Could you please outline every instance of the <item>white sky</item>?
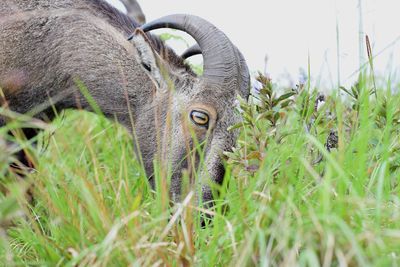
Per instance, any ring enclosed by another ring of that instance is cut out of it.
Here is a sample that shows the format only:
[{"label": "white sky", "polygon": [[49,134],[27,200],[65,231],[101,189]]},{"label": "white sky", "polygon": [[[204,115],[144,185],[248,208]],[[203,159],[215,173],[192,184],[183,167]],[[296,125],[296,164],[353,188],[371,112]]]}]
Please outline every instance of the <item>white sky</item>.
[{"label": "white sky", "polygon": [[[338,78],[337,41],[339,41],[340,76],[341,84],[350,85],[356,77],[351,75],[358,69],[360,64],[359,41],[362,36],[362,61],[366,60],[366,53],[364,35],[368,33],[374,54],[390,46],[374,60],[375,72],[388,74],[387,67],[392,65],[391,70],[399,70],[400,62],[400,0],[361,0],[362,20],[362,34],[359,34],[360,15],[359,0],[256,0],[240,1],[218,0],[139,0],[148,21],[167,15],[177,13],[185,13],[198,15],[210,21],[223,31],[243,53],[252,72],[259,70],[264,72],[264,57],[268,55],[267,71],[275,81],[286,81],[289,74],[295,84],[298,80],[299,68],[307,70],[309,54],[310,60],[311,75],[316,83],[320,78],[326,87],[331,88],[337,85]],[[185,49],[182,46],[177,45],[177,50]],[[336,24],[338,27],[339,39],[337,37]]]}]

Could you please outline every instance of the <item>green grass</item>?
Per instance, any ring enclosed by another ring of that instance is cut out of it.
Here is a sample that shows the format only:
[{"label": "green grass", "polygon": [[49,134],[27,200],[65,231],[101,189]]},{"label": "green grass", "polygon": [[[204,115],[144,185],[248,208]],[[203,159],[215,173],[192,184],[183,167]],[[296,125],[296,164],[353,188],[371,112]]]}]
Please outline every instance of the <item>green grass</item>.
[{"label": "green grass", "polygon": [[[55,131],[46,131],[40,138],[48,147],[37,152],[38,169],[23,182],[5,172],[6,161],[1,161],[0,174],[2,185],[10,192],[0,197],[0,264],[7,266],[19,265],[62,266],[181,266],[194,265],[205,266],[400,266],[400,93],[392,93],[391,88],[379,88],[371,95],[372,79],[360,78],[358,85],[350,89],[343,88],[342,95],[348,93],[349,97],[339,97],[336,90],[326,97],[325,105],[316,111],[315,104],[317,93],[306,85],[278,94],[278,90],[268,79],[261,77],[263,88],[257,97],[241,104],[243,123],[234,127],[241,128],[242,133],[234,152],[228,153],[227,172],[215,210],[209,212],[214,215],[212,222],[203,229],[199,222],[199,211],[192,190],[184,197],[182,204],[166,206],[166,196],[161,189],[153,193],[134,154],[131,140],[125,130],[99,116],[82,112],[69,112],[54,122]],[[23,195],[29,184],[34,186],[34,204],[28,206]],[[338,136],[338,143],[327,136]]]}]

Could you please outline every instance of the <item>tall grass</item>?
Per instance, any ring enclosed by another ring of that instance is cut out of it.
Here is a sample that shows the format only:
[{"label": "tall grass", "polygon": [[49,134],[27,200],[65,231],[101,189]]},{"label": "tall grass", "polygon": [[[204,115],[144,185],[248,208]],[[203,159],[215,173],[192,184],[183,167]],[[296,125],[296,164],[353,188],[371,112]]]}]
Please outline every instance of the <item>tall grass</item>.
[{"label": "tall grass", "polygon": [[[240,266],[396,266],[400,264],[400,196],[399,192],[400,142],[400,97],[390,86],[377,88],[376,95],[370,96],[375,84],[369,77],[361,75],[357,84],[351,88],[342,88],[342,97],[338,94],[322,96],[309,83],[284,92],[265,77],[258,77],[263,88],[247,102],[241,101],[242,123],[232,128],[241,128],[241,136],[235,149],[227,154],[226,175],[214,210],[204,210],[196,205],[194,191],[188,189],[181,202],[168,206],[168,194],[159,188],[153,193],[132,148],[132,142],[125,130],[101,117],[82,112],[69,112],[54,123],[56,131],[45,131],[40,138],[49,143],[47,149],[36,148],[37,170],[22,181],[6,171],[10,156],[4,156],[0,166],[2,186],[7,189],[0,197],[1,231],[0,261],[4,266],[23,265],[60,266],[157,266],[161,265]],[[212,221],[203,228],[200,222],[201,211],[213,215]],[[30,204],[25,200],[24,191],[33,184],[34,201]]]}]

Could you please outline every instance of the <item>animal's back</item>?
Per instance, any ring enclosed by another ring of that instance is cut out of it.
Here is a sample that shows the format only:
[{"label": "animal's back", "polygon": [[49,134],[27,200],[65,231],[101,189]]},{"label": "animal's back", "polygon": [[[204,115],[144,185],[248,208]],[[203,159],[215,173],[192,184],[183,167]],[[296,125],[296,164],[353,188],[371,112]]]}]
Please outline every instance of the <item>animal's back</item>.
[{"label": "animal's back", "polygon": [[6,15],[12,15],[15,13],[33,10],[47,10],[57,8],[65,8],[84,3],[86,1],[76,0],[68,0],[64,1],[56,0],[4,0],[0,2],[0,13]]},{"label": "animal's back", "polygon": [[[8,97],[9,103],[13,104],[11,97],[15,99],[14,110],[23,113],[33,108],[34,103],[43,102],[47,96],[44,92],[59,92],[61,88],[67,88],[72,81],[73,76],[82,78],[88,86],[93,85],[98,80],[94,77],[106,77],[107,73],[114,73],[116,66],[125,65],[125,61],[134,64],[125,58],[131,53],[132,48],[126,40],[127,33],[133,31],[134,27],[128,18],[101,0],[1,0],[0,5],[0,86]],[[104,80],[112,82],[112,76]],[[42,102],[37,98],[43,98]]]},{"label": "animal's back", "polygon": [[72,8],[70,7],[78,8],[82,8],[86,7],[103,2],[103,0],[2,0],[0,3],[0,12],[8,14],[20,11],[39,10],[46,10],[64,8]]},{"label": "animal's back", "polygon": [[103,0],[2,0],[0,3],[0,19],[7,16],[14,15],[17,13],[32,11],[47,11],[59,9],[69,9],[90,11],[93,15],[107,19],[112,25],[127,31],[129,31],[138,26],[138,23],[127,16],[123,14]]},{"label": "animal's back", "polygon": [[[69,16],[74,15],[75,8],[71,8],[74,2],[78,3],[83,1],[67,1],[46,0],[42,1],[28,0],[6,0],[0,2],[0,38],[1,42],[0,53],[0,85],[7,95],[13,89],[20,89],[24,86],[18,86],[19,83],[23,84],[27,75],[31,81],[35,79],[34,71],[36,68],[36,73],[46,72],[53,64],[45,59],[54,59],[54,53],[57,49],[56,46],[57,40],[56,35],[63,29],[58,24]],[[38,76],[37,79],[42,79]]]}]

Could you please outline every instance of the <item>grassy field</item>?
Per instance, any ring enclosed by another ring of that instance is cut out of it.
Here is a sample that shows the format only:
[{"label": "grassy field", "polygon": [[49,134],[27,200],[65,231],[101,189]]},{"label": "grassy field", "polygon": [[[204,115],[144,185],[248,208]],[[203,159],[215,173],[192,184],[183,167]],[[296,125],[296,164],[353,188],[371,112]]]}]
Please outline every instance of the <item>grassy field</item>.
[{"label": "grassy field", "polygon": [[[263,87],[247,103],[241,102],[243,124],[235,126],[241,128],[241,136],[234,151],[228,154],[226,177],[214,210],[205,211],[197,206],[193,190],[183,197],[182,203],[167,206],[164,190],[152,191],[134,154],[130,138],[124,129],[98,116],[82,112],[70,112],[55,121],[52,128],[41,135],[41,144],[33,153],[38,161],[38,169],[22,182],[6,172],[9,157],[0,154],[0,177],[2,186],[9,192],[0,196],[0,265],[9,266],[31,265],[50,266],[255,266],[400,266],[400,95],[388,79],[387,84],[376,88],[369,75],[361,75],[358,84],[351,88],[333,89],[329,95],[321,95],[307,83],[294,89],[277,88],[267,77],[258,78]],[[33,184],[34,204],[29,206],[25,201],[24,191]],[[209,213],[214,217],[208,225],[200,227],[200,211]]]}]

